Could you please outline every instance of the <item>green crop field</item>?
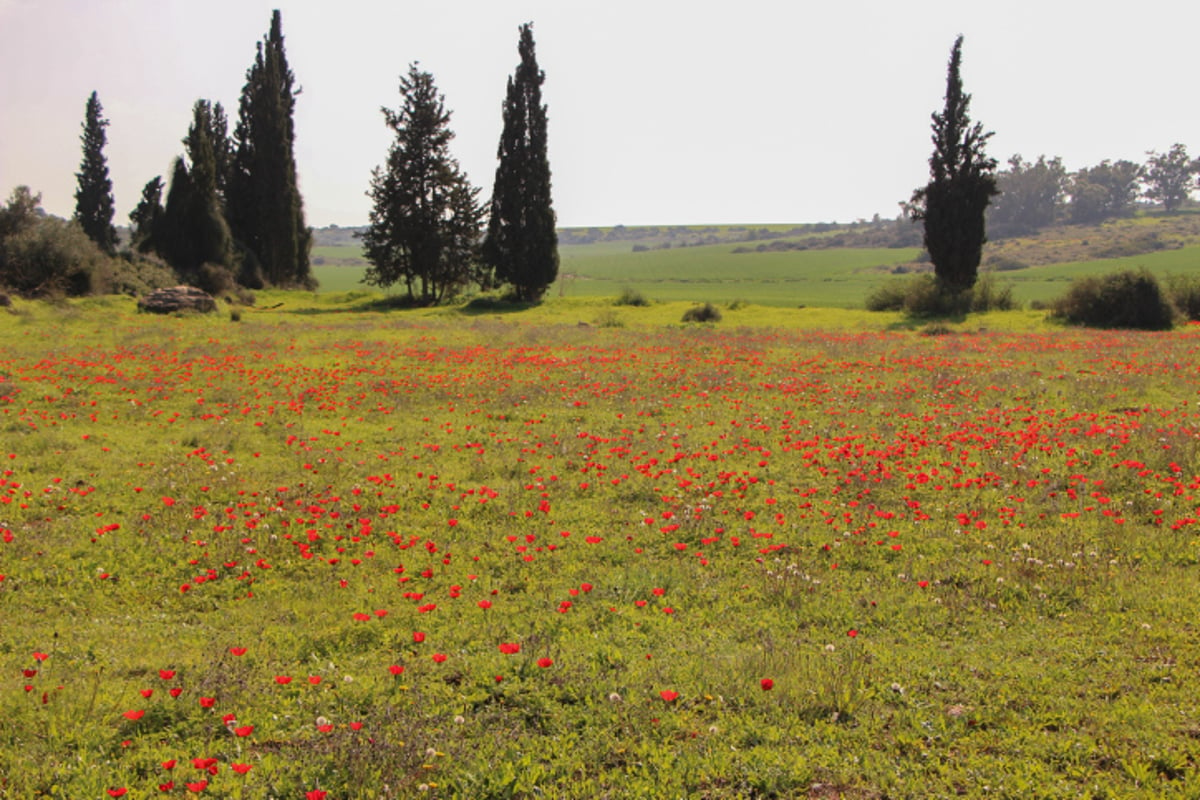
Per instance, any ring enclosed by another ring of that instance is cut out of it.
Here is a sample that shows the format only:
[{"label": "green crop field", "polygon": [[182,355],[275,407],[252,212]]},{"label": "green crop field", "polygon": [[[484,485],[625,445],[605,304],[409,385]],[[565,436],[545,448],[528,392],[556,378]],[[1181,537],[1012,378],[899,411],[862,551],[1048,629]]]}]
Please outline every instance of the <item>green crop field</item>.
[{"label": "green crop field", "polygon": [[[560,277],[548,294],[559,297],[591,298],[614,297],[629,288],[656,302],[707,302],[726,304],[736,301],[778,307],[862,308],[865,298],[885,281],[898,279],[892,272],[911,268],[920,251],[914,248],[833,247],[825,249],[769,249],[791,241],[832,236],[847,229],[804,231],[803,226],[681,226],[657,228],[590,229],[585,234],[596,239],[586,244],[560,244]],[[1047,263],[995,273],[1000,285],[1010,284],[1018,303],[1047,302],[1063,294],[1072,278],[1127,268],[1145,267],[1161,278],[1200,272],[1200,242],[1192,232],[1190,215],[1172,218],[1157,216],[1125,220],[1100,226],[1065,228],[1058,234],[1076,243],[1062,252],[1080,252],[1079,239],[1095,248],[1104,242],[1128,239],[1133,231],[1159,230],[1176,239],[1171,248],[1112,258]],[[365,265],[357,245],[315,247],[313,255],[321,291],[338,293],[366,289],[360,282]],[[1017,246],[1023,257],[1042,249],[1048,253],[1063,242],[1004,241],[1000,250],[1006,252]],[[581,229],[571,229],[562,240],[584,235]],[[714,244],[677,246],[707,239],[720,240]],[[750,231],[767,240],[745,240]],[[985,252],[984,272],[989,269]]]},{"label": "green crop field", "polygon": [[1168,333],[1097,332],[1052,326],[1036,311],[980,315],[925,336],[899,314],[772,307],[732,308],[718,325],[678,325],[681,303],[615,309],[607,298],[555,298],[527,311],[464,307],[364,312],[373,294],[263,292],[261,306],[226,315],[139,315],[128,297],[42,303],[15,300],[0,322],[0,798],[666,798],[1195,797],[1200,795],[1200,533],[1200,336],[1191,325]]}]

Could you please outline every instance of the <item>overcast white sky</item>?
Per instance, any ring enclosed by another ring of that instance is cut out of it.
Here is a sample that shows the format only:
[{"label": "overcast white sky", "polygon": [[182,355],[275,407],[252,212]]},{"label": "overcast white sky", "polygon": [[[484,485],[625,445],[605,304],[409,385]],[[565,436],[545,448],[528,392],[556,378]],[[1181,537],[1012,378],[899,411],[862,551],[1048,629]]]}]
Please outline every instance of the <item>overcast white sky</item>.
[{"label": "overcast white sky", "polygon": [[505,83],[517,65],[518,24],[533,20],[538,60],[544,72],[555,205],[560,225],[812,222],[896,215],[897,204],[927,179],[930,114],[941,106],[948,53],[956,34],[965,34],[963,74],[974,117],[996,133],[988,151],[1003,163],[1011,154],[1061,156],[1069,170],[1120,157],[1142,162],[1146,151],[1183,143],[1200,156],[1199,5],[1195,0],[1143,0],[1137,4],[1067,0],[916,0],[680,2],[673,0],[443,0],[421,3],[398,0],[207,0],[0,0],[0,194],[22,183],[42,193],[47,211],[70,217],[81,154],[79,137],[87,96],[96,90],[110,124],[106,149],[120,224],[125,224],[146,180],[168,174],[198,97],[222,102],[235,121],[238,95],[274,7],[282,8],[287,55],[303,92],[297,102],[297,160],[309,224],[364,225],[370,207],[365,192],[372,168],[383,161],[391,139],[378,108],[399,106],[398,79],[413,59],[432,73],[452,112],[453,152],[485,197],[491,192]]}]

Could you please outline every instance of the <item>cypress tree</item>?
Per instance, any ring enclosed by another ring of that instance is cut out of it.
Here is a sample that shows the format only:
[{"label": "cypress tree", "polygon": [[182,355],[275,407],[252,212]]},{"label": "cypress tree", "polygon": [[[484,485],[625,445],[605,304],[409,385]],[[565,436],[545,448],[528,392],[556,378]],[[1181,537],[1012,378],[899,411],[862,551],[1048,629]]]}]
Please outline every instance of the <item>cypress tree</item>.
[{"label": "cypress tree", "polygon": [[76,207],[74,216],[90,239],[109,255],[115,254],[117,242],[116,230],[112,223],[114,215],[114,202],[107,164],[103,149],[106,143],[106,128],[109,124],[108,120],[102,118],[102,107],[94,90],[87,101],[82,137],[83,157],[77,176]]},{"label": "cypress tree", "polygon": [[985,154],[984,145],[993,133],[984,131],[980,123],[972,124],[968,113],[971,95],[964,93],[960,74],[962,35],[953,44],[947,72],[947,84],[944,109],[931,115],[934,150],[929,162],[931,176],[928,184],[913,195],[914,219],[924,220],[924,243],[934,265],[937,282],[946,291],[954,293],[969,289],[975,284],[983,246],[986,241],[985,213],[992,197],[998,193],[994,172],[997,162]]},{"label": "cypress tree", "polygon": [[168,261],[182,279],[195,282],[203,278],[200,267],[206,264],[229,268],[233,263],[233,243],[229,227],[222,211],[217,188],[217,163],[211,138],[212,122],[212,109],[208,101],[198,100],[194,106],[192,123],[184,140],[190,165],[181,158],[176,160],[166,203],[161,220],[154,233],[154,249]]},{"label": "cypress tree", "polygon": [[514,75],[509,77],[503,111],[503,128],[498,149],[498,163],[490,206],[488,232],[483,247],[483,258],[497,283],[511,283],[519,300],[538,300],[556,279],[559,265],[555,214],[551,198],[551,177],[547,151],[547,110],[541,99],[541,87],[546,77],[537,64],[531,22],[520,26],[519,52],[520,62]]},{"label": "cypress tree", "polygon": [[129,215],[131,226],[131,242],[134,248],[144,252],[154,246],[154,234],[161,220],[163,212],[162,200],[163,184],[161,176],[156,176],[144,186],[139,203]]},{"label": "cypress tree", "polygon": [[255,61],[248,70],[239,105],[239,120],[234,132],[234,152],[226,190],[226,205],[233,234],[249,252],[249,260],[259,266],[264,281],[277,286],[315,286],[309,259],[312,232],[305,224],[303,205],[296,178],[293,113],[295,101],[294,76],[287,63],[279,10],[274,10],[268,35],[258,44]]}]

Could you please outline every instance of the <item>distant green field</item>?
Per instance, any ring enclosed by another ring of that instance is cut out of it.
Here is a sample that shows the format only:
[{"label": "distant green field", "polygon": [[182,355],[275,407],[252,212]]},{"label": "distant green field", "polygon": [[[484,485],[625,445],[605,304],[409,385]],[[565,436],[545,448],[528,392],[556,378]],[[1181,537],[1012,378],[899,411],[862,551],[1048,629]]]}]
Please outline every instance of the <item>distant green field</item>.
[{"label": "distant green field", "polygon": [[[550,291],[555,296],[583,298],[615,296],[627,287],[641,292],[649,299],[662,302],[683,301],[726,303],[736,300],[779,307],[802,306],[844,308],[861,307],[866,296],[884,281],[897,279],[891,269],[918,257],[918,249],[850,248],[734,253],[735,243],[633,252],[629,242],[599,242],[561,247],[560,279]],[[1011,284],[1019,302],[1048,301],[1061,295],[1072,278],[1143,266],[1159,276],[1200,272],[1200,246],[1194,245],[1130,257],[1058,264],[997,273],[1000,284]],[[322,292],[344,292],[366,289],[361,280],[365,269],[358,246],[314,247],[314,269]]]}]

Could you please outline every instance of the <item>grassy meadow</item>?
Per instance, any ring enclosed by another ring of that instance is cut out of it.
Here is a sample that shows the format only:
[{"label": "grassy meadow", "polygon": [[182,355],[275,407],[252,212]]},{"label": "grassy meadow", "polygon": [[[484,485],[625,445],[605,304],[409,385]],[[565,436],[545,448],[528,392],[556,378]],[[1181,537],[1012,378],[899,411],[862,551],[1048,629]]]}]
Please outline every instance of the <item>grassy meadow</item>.
[{"label": "grassy meadow", "polygon": [[[802,249],[777,249],[778,245],[865,232],[870,226],[808,226],[766,225],[601,229],[565,229],[560,236],[560,277],[549,293],[556,297],[587,299],[612,298],[628,287],[657,302],[708,302],[726,304],[736,301],[771,307],[863,308],[865,298],[884,282],[904,277],[896,273],[930,267],[914,263],[920,248],[850,246]],[[1145,267],[1159,277],[1200,273],[1200,214],[1186,213],[1172,216],[1150,215],[1086,226],[1060,226],[1026,237],[992,242],[985,246],[982,271],[993,271],[1000,285],[1011,285],[1014,298],[1020,304],[1047,303],[1064,294],[1073,278],[1123,269]],[[366,265],[356,245],[314,247],[315,272],[323,292],[363,291],[362,276]]]},{"label": "grassy meadow", "polygon": [[1200,797],[1200,597],[1199,336],[1193,326],[1166,333],[1097,332],[1053,327],[1037,311],[975,316],[931,337],[900,315],[759,305],[729,311],[719,325],[679,325],[686,299],[637,309],[571,295],[516,314],[444,308],[367,312],[373,294],[261,294],[258,308],[204,316],[149,317],[118,298],[0,308],[0,772],[0,798],[652,798]]}]

